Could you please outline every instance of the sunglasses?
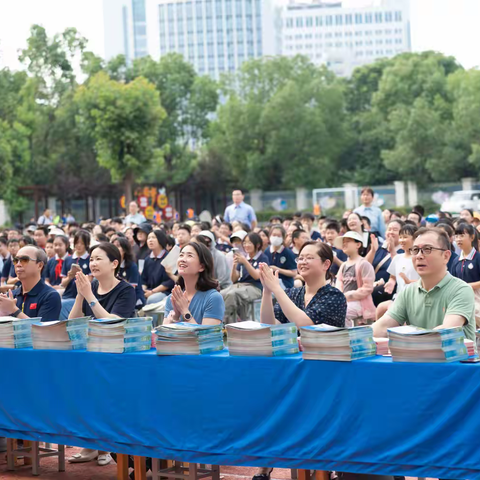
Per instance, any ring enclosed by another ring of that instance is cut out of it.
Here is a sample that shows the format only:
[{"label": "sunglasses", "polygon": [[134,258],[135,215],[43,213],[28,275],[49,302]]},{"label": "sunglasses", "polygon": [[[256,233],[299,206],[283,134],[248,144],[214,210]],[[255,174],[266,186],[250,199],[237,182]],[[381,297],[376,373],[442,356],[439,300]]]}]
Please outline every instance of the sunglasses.
[{"label": "sunglasses", "polygon": [[37,263],[40,261],[36,259],[32,259],[32,258],[27,256],[23,256],[19,257],[17,256],[12,259],[13,264],[16,265],[19,263],[23,266],[24,266],[28,265],[30,261]]}]

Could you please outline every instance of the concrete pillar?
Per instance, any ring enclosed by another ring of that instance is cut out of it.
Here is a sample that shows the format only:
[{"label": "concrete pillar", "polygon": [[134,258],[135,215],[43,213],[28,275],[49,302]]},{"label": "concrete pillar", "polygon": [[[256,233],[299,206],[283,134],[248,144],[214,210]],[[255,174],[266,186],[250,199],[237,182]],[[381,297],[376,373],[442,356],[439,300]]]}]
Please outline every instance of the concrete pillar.
[{"label": "concrete pillar", "polygon": [[52,214],[56,214],[60,213],[60,214],[62,213],[57,211],[56,199],[57,201],[56,197],[50,196],[48,198],[48,210],[49,208]]},{"label": "concrete pillar", "polygon": [[408,206],[412,207],[418,204],[418,195],[417,184],[414,182],[409,181],[408,184]]},{"label": "concrete pillar", "polygon": [[93,218],[93,221],[97,222],[98,218],[102,215],[101,208],[101,198],[99,197],[95,197],[95,218]]},{"label": "concrete pillar", "polygon": [[398,207],[403,207],[406,205],[405,186],[405,182],[401,181],[396,181],[394,182],[395,190],[395,205]]},{"label": "concrete pillar", "polygon": [[465,177],[467,178],[462,178],[462,190],[473,190],[474,188],[473,189],[475,182],[475,178],[469,177]]},{"label": "concrete pillar", "polygon": [[307,191],[306,189],[302,187],[303,188],[297,188],[296,191],[296,210],[299,211],[304,211],[309,209],[308,202]]},{"label": "concrete pillar", "polygon": [[263,190],[252,190],[250,193],[250,201],[251,205],[255,211],[261,211],[263,210],[262,191]]},{"label": "concrete pillar", "polygon": [[359,206],[358,196],[357,195],[357,191],[358,185],[354,183],[346,183],[342,185],[345,190],[344,194],[345,204],[345,208],[348,210],[352,210],[358,206]]},{"label": "concrete pillar", "polygon": [[89,196],[88,197],[88,215],[86,219],[87,223],[88,222],[94,221],[93,204],[94,200],[93,197]]},{"label": "concrete pillar", "polygon": [[6,204],[3,200],[0,200],[0,226],[10,223],[10,218]]}]

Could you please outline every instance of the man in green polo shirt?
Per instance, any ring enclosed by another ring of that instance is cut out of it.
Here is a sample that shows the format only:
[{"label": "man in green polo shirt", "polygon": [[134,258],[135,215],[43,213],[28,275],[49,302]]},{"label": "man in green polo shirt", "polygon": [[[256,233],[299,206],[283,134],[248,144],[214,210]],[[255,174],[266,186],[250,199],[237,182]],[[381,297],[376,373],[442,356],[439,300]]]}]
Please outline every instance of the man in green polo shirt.
[{"label": "man in green polo shirt", "polygon": [[426,230],[422,228],[415,233],[414,240],[414,245],[411,251],[413,258],[413,265],[421,279],[411,284],[400,293],[386,314],[373,325],[374,337],[387,337],[387,329],[406,324],[428,329],[456,327],[463,326],[465,337],[475,341],[475,306],[473,289],[465,282],[452,276],[447,270],[447,265],[451,255],[450,244],[448,237],[444,231],[436,228]]}]

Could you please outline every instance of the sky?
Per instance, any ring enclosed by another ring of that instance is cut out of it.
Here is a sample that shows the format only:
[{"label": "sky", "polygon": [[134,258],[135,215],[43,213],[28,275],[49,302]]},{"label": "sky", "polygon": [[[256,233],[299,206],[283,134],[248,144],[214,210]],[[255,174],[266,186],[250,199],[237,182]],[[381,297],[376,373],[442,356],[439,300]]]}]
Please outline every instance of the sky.
[{"label": "sky", "polygon": [[[19,49],[25,48],[31,24],[38,23],[45,27],[49,36],[62,31],[68,27],[76,27],[84,37],[89,38],[89,49],[99,55],[103,56],[103,27],[102,0],[0,0],[0,50],[1,54],[0,65],[15,69],[20,67],[17,58]],[[480,30],[477,25],[480,14],[480,0],[410,0],[412,33],[412,46],[414,51],[435,50],[455,57],[467,69],[480,66],[480,54],[478,48],[480,41]],[[366,0],[348,0],[350,4],[363,3]]]}]

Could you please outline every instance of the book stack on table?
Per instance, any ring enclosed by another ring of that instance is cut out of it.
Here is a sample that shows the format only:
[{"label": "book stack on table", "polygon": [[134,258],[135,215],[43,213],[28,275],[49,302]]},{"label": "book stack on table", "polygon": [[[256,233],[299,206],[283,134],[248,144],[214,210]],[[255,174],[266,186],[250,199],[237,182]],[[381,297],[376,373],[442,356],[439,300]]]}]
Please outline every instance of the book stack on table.
[{"label": "book stack on table", "polygon": [[139,318],[121,319],[93,319],[88,322],[88,333],[87,350],[92,352],[115,353],[125,353],[149,350],[151,347],[151,341],[152,317],[137,317]]},{"label": "book stack on table", "polygon": [[317,325],[308,326],[300,328],[302,341],[304,359],[315,360],[352,361],[370,357],[376,355],[377,347],[373,339],[373,329],[369,326],[363,326],[344,328],[334,327],[330,325],[321,324]]},{"label": "book stack on table", "polygon": [[74,319],[44,322],[37,322],[32,325],[32,340],[34,349],[53,350],[70,350],[85,349],[87,344],[87,333],[89,317],[83,317]]},{"label": "book stack on table", "polygon": [[389,345],[389,341],[388,338],[375,338],[376,337],[373,338],[376,344],[377,349],[376,354],[379,355],[390,355]]},{"label": "book stack on table", "polygon": [[32,339],[31,326],[35,323],[40,322],[41,318],[18,319],[14,317],[0,317],[0,348],[32,348]]},{"label": "book stack on table", "polygon": [[392,355],[393,361],[404,362],[408,362],[427,363],[432,362],[437,363],[458,361],[466,359],[469,356],[465,340],[464,332],[462,327],[456,327],[432,330],[427,330],[412,326],[400,326],[388,330],[389,342],[389,347]]},{"label": "book stack on table", "polygon": [[198,355],[216,352],[224,349],[223,336],[223,325],[202,325],[184,322],[172,323],[174,324],[161,325],[155,328],[154,332],[156,336],[156,347],[158,355]]},{"label": "book stack on table", "polygon": [[264,324],[252,321],[246,321],[226,325],[228,343],[228,347],[230,355],[239,356],[279,356],[299,353],[298,338],[298,331],[296,325],[291,323],[274,325]]}]

